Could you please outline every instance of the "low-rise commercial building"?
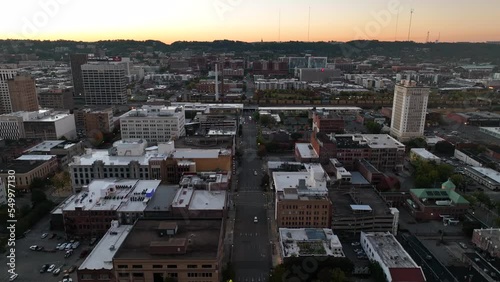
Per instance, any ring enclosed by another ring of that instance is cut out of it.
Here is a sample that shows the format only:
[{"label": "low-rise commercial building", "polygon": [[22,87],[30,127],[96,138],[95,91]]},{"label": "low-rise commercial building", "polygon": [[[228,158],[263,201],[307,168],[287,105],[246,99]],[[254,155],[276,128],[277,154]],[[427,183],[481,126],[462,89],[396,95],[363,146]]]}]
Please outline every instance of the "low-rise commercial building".
[{"label": "low-rise commercial building", "polygon": [[429,162],[430,161],[434,162],[438,164],[441,162],[441,159],[425,149],[421,148],[412,148],[410,151],[410,160],[413,161],[417,161],[417,160],[421,161],[425,161]]},{"label": "low-rise commercial building", "polygon": [[82,142],[76,142],[60,140],[50,140],[48,141],[44,141],[26,150],[24,153],[34,155],[55,155],[57,156],[60,167],[65,167],[72,161],[73,157],[78,156],[84,153],[84,148]]},{"label": "low-rise commercial building", "polygon": [[43,108],[51,108],[61,110],[72,110],[74,107],[73,90],[71,87],[66,89],[53,89],[46,91],[38,93],[38,99],[39,105]]},{"label": "low-rise commercial building", "polygon": [[118,281],[113,268],[113,259],[117,251],[128,236],[134,225],[120,225],[118,221],[113,221],[109,229],[99,241],[82,263],[77,270],[77,277],[79,282],[99,282],[104,280],[107,281]]},{"label": "low-rise commercial building", "polygon": [[45,179],[56,171],[58,167],[57,157],[54,155],[24,155],[14,160],[6,163],[0,164],[0,178],[2,178],[4,183],[7,183],[8,174],[9,170],[15,171],[16,176],[15,179],[15,189],[23,191],[28,191],[32,182],[35,178]]},{"label": "low-rise commercial building", "polygon": [[315,163],[319,162],[319,157],[318,155],[310,143],[296,143],[295,146],[295,159],[297,162],[310,163]]},{"label": "low-rise commercial building", "polygon": [[273,172],[273,184],[275,192],[275,218],[278,227],[303,228],[329,228],[331,224],[331,216],[332,206],[330,200],[326,197],[328,189],[327,186],[330,180],[320,165],[314,164],[308,164],[306,167],[307,171],[295,172]]},{"label": "low-rise commercial building", "polygon": [[373,232],[375,231],[397,233],[399,220],[399,210],[395,208],[391,208],[374,188],[342,188],[329,190],[329,197],[332,203],[332,229],[338,232],[355,234],[362,231]]},{"label": "low-rise commercial building", "polygon": [[378,263],[382,269],[388,282],[425,282],[426,279],[421,267],[417,265],[417,264],[396,239],[393,234],[381,232],[361,232],[360,242],[363,249],[370,260]]},{"label": "low-rise commercial building", "polygon": [[119,281],[163,281],[170,278],[180,282],[196,281],[219,282],[221,278],[223,251],[223,243],[225,230],[223,220],[180,220],[174,221],[166,220],[139,220],[135,224],[126,239],[117,250],[113,260],[113,268],[115,275]]},{"label": "low-rise commercial building", "polygon": [[464,167],[464,171],[465,175],[471,178],[491,190],[500,190],[500,172],[489,168],[479,167]]},{"label": "low-rise commercial building", "polygon": [[151,143],[166,142],[173,140],[185,135],[185,112],[183,107],[150,106],[146,105],[139,109],[134,109],[121,117],[120,120],[121,135],[123,139],[144,139]]},{"label": "low-rise commercial building", "polygon": [[297,228],[279,228],[279,233],[281,256],[284,260],[291,257],[341,257],[339,258],[345,257],[341,243],[337,235],[335,235],[331,229],[321,228],[307,228],[303,229]]},{"label": "low-rise commercial building", "polygon": [[487,252],[491,257],[496,258],[500,258],[500,228],[489,228],[487,229],[474,229],[472,237],[472,242],[475,246],[483,251]]},{"label": "low-rise commercial building", "polygon": [[462,218],[469,208],[470,204],[463,196],[454,191],[453,187],[449,187],[448,185],[443,185],[443,189],[437,189],[433,188],[427,189],[410,189],[411,199],[407,199],[407,206],[411,214],[418,220],[440,220],[444,217],[451,217],[457,219]]},{"label": "low-rise commercial building", "polygon": [[116,220],[123,224],[133,224],[137,219],[142,217],[145,209],[148,203],[154,194],[161,181],[157,180],[129,180],[103,179],[92,181],[88,186],[86,191],[75,194],[64,201],[54,212],[57,213],[61,212],[63,218],[65,230],[68,236],[94,237],[101,236],[106,233],[111,226],[111,222]]},{"label": "low-rise commercial building", "polygon": [[184,173],[206,172],[221,171],[226,172],[231,171],[232,161],[232,152],[228,149],[206,149],[176,148],[173,141],[153,147],[147,147],[147,142],[144,140],[130,139],[132,140],[123,140],[115,142],[113,147],[108,150],[96,150],[88,149],[84,155],[72,158],[74,159],[69,165],[73,188],[77,191],[83,186],[89,184],[92,179],[112,178],[139,179],[160,179],[168,182],[177,184]]},{"label": "low-rise commercial building", "polygon": [[325,134],[338,133],[344,133],[345,121],[343,117],[337,113],[325,111],[326,112],[320,111],[315,111],[313,114],[313,131],[320,132]]},{"label": "low-rise commercial building", "polygon": [[480,127],[480,132],[482,132],[486,134],[490,135],[498,139],[500,139],[500,127]]}]

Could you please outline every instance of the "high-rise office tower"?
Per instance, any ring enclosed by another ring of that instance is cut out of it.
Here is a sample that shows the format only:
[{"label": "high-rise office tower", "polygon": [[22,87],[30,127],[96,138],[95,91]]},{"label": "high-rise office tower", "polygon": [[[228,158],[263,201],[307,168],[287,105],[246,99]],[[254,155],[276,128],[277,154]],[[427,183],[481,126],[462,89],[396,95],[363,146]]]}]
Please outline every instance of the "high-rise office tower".
[{"label": "high-rise office tower", "polygon": [[429,88],[417,85],[416,81],[402,80],[400,84],[396,85],[394,93],[392,115],[391,126],[390,131],[391,135],[404,142],[414,138],[421,137],[424,135],[425,120],[429,95]]},{"label": "high-rise office tower", "polygon": [[39,111],[39,105],[37,97],[35,80],[31,76],[27,75],[18,75],[13,78],[7,81],[9,92],[11,102],[12,112],[23,111]]},{"label": "high-rise office tower", "polygon": [[12,113],[12,104],[9,92],[7,81],[15,77],[19,70],[17,69],[0,69],[0,114]]},{"label": "high-rise office tower", "polygon": [[125,104],[127,103],[127,91],[126,89],[127,83],[125,67],[121,64],[101,63],[89,63],[81,66],[85,101],[86,105],[102,105]]},{"label": "high-rise office tower", "polygon": [[81,66],[87,63],[88,61],[88,55],[86,54],[71,54],[70,57],[70,63],[73,83],[74,91],[74,96],[80,96],[84,94],[82,75]]}]

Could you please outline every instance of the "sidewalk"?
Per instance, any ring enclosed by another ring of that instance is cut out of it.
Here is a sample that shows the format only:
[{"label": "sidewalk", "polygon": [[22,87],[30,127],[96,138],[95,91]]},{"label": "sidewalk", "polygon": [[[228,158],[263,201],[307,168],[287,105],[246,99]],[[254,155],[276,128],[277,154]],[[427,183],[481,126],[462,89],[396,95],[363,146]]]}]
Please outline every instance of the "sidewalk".
[{"label": "sidewalk", "polygon": [[271,248],[272,267],[274,268],[281,263],[280,249],[279,246],[280,245],[277,225],[274,216],[274,196],[272,191],[268,192],[266,196],[268,200],[267,207],[267,212],[269,220],[268,219],[269,231],[269,237]]}]

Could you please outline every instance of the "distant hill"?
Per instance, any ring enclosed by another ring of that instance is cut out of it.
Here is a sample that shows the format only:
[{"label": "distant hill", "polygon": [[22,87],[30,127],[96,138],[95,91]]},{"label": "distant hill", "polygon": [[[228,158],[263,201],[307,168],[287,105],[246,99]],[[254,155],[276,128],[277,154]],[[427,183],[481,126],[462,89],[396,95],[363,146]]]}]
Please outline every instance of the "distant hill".
[{"label": "distant hill", "polygon": [[[462,63],[487,63],[500,64],[500,44],[480,43],[426,43],[404,42],[360,41],[353,41],[344,43],[332,42],[260,42],[254,43],[226,40],[221,40],[210,42],[196,42],[180,41],[169,44],[153,40],[142,41],[126,40],[113,40],[93,42],[82,42],[61,40],[55,41],[11,40],[0,40],[0,54],[27,54],[34,53],[42,59],[52,59],[59,60],[68,53],[88,52],[92,49],[78,49],[77,45],[84,46],[91,45],[106,50],[106,55],[127,56],[132,52],[151,50],[169,53],[188,49],[198,52],[234,52],[238,55],[248,55],[255,52],[264,58],[274,58],[285,55],[295,55],[299,56],[308,53],[314,56],[347,57],[357,59],[365,58],[371,55],[380,55],[401,58],[403,62],[413,62],[440,61]],[[67,47],[68,51],[55,52],[55,47]]]}]

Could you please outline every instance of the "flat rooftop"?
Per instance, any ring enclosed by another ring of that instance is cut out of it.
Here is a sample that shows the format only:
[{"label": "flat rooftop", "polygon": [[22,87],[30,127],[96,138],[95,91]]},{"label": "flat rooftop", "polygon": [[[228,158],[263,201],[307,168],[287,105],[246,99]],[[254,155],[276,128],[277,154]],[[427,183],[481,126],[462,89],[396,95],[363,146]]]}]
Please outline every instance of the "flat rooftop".
[{"label": "flat rooftop", "polygon": [[196,190],[193,195],[193,197],[189,205],[189,210],[223,210],[226,205],[226,197],[227,199],[226,191],[212,191]]},{"label": "flat rooftop", "polygon": [[374,251],[378,254],[383,263],[389,268],[417,268],[418,266],[408,253],[404,249],[401,245],[392,234],[388,233],[380,232],[370,232],[368,233],[362,232],[362,237],[364,233],[366,239],[369,243]]},{"label": "flat rooftop", "polygon": [[[329,197],[332,203],[334,217],[348,217],[353,216],[355,212],[368,213],[376,215],[385,215],[390,214],[389,208],[384,200],[375,192],[373,188],[353,188],[351,189],[339,189],[329,191]],[[363,210],[357,209],[355,208],[359,206],[363,206]],[[371,211],[367,209],[368,207],[372,210]],[[354,205],[355,209],[352,209]]]},{"label": "flat rooftop", "polygon": [[319,158],[318,154],[316,152],[310,143],[296,143],[295,146],[299,153],[302,159],[303,158]]},{"label": "flat rooftop", "polygon": [[171,211],[171,205],[179,189],[178,185],[161,185],[156,189],[154,197],[153,195],[144,211]]},{"label": "flat rooftop", "polygon": [[112,260],[116,253],[127,237],[132,229],[133,225],[123,225],[116,227],[111,227],[103,237],[99,241],[92,251],[86,258],[83,262],[78,269],[81,270],[99,270],[103,269],[112,270],[113,266]]},{"label": "flat rooftop", "polygon": [[18,174],[26,173],[31,171],[47,162],[46,160],[14,160],[7,163],[0,163],[0,173],[6,173],[10,170],[14,170]]},{"label": "flat rooftop", "polygon": [[40,161],[48,161],[52,159],[53,158],[57,158],[57,156],[55,155],[23,155],[19,157],[15,160],[30,161],[35,160],[35,161],[39,160]]},{"label": "flat rooftop", "polygon": [[56,140],[52,140],[50,141],[44,141],[32,147],[25,151],[26,152],[50,152],[51,149],[63,143],[68,142],[66,141]]},{"label": "flat rooftop", "polygon": [[423,148],[412,148],[411,151],[412,152],[418,156],[424,159],[429,160],[435,160],[437,161],[441,160],[441,159],[427,150]]},{"label": "flat rooftop", "polygon": [[469,167],[468,169],[475,172],[478,175],[484,178],[493,182],[495,182],[498,184],[500,184],[500,172],[497,171],[490,168],[480,167]]},{"label": "flat rooftop", "polygon": [[322,256],[345,257],[345,256],[342,250],[342,245],[338,238],[331,229],[319,229],[307,228],[297,229],[279,228],[280,242],[282,249],[282,253],[283,257],[302,256]]},{"label": "flat rooftop", "polygon": [[[369,147],[373,149],[392,148],[404,149],[406,146],[389,135],[385,134],[341,134],[339,135],[334,135],[335,139],[339,139],[346,140],[346,138],[350,138],[352,141],[356,141],[362,149],[362,144],[366,144]],[[349,146],[353,143],[348,143],[344,146]],[[346,142],[348,141],[343,141]]]},{"label": "flat rooftop", "polygon": [[[168,220],[151,220],[139,219],[136,223],[116,254],[114,259],[129,259],[134,260],[146,259],[171,260],[214,259],[218,256],[219,244],[223,230],[222,220],[196,220],[190,219],[189,221],[183,220],[174,221]],[[186,253],[178,254],[166,254],[162,255],[154,254],[150,254],[150,245],[156,245],[167,244],[171,242],[171,239],[176,240],[191,240],[187,247]],[[172,236],[160,236],[158,229],[160,225],[166,223],[177,224],[178,228],[176,234]]]},{"label": "flat rooftop", "polygon": [[496,136],[500,136],[500,127],[480,127],[480,130],[491,135]]},{"label": "flat rooftop", "polygon": [[73,211],[77,209],[87,210],[102,211],[111,210],[125,212],[137,212],[144,211],[150,199],[154,196],[154,192],[161,182],[160,180],[120,180],[112,178],[106,179],[97,179],[92,181],[85,190],[68,198],[61,206],[62,211]]},{"label": "flat rooftop", "polygon": [[[320,193],[322,194],[327,192],[327,181],[329,181],[329,177],[323,169],[320,164],[308,164],[304,166],[306,167],[307,171],[303,172],[288,172],[278,171],[273,173],[274,186],[277,192],[283,191],[286,188],[298,188],[299,194],[309,193],[313,194],[316,193]],[[304,187],[299,187],[300,180],[304,180]]]}]

